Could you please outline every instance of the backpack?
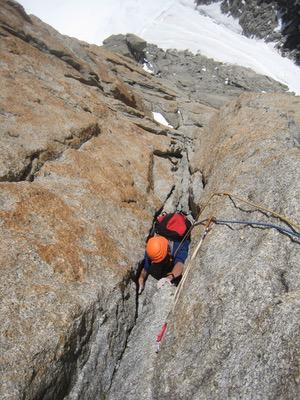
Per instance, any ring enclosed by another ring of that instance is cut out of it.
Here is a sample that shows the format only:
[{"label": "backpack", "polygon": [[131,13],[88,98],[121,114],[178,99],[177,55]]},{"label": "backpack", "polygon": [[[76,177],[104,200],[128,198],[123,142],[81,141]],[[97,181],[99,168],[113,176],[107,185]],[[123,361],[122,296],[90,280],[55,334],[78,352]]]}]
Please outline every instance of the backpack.
[{"label": "backpack", "polygon": [[170,240],[175,241],[181,241],[186,234],[190,228],[192,224],[183,213],[179,212],[171,213],[164,214],[158,217],[155,226],[155,232],[160,235],[165,237]]}]

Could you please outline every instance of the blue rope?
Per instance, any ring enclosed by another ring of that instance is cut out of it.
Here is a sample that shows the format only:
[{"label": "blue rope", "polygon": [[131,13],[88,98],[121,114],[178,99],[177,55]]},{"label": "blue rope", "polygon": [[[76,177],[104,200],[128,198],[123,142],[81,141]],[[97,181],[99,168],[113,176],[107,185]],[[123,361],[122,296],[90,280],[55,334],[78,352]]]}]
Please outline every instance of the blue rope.
[{"label": "blue rope", "polygon": [[289,230],[277,225],[259,222],[251,221],[234,221],[228,220],[230,221],[224,220],[215,220],[214,222],[217,224],[237,224],[262,226],[262,227],[271,228],[275,229],[283,233],[287,233],[286,234],[295,236],[299,238],[300,238],[300,233]]},{"label": "blue rope", "polygon": [[[268,228],[272,228],[277,230],[282,233],[295,236],[299,238],[300,238],[300,233],[299,233],[295,231],[289,230],[277,225],[267,223],[251,221],[242,221],[222,220],[214,219],[213,222],[217,224],[224,224],[222,225],[229,224],[239,224],[253,226],[253,225],[260,226]],[[203,220],[195,224],[196,225],[202,224],[207,220]]]}]

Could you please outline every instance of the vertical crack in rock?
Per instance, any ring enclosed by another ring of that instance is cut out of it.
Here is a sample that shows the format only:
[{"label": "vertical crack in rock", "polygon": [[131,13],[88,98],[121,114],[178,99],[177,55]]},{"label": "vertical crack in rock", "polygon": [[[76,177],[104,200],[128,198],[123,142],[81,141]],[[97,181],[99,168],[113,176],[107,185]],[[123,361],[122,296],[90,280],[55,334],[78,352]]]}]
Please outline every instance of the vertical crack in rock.
[{"label": "vertical crack in rock", "polygon": [[[108,400],[134,399],[153,399],[152,386],[152,372],[159,354],[156,353],[156,335],[158,334],[167,318],[172,307],[176,288],[164,286],[161,290],[157,290],[156,285],[156,280],[149,276],[146,283],[144,292],[137,299],[137,317],[134,326],[126,343],[126,348],[122,354],[119,364],[114,373],[110,388],[107,397]],[[196,179],[192,180],[191,170],[188,157],[188,151],[191,148],[182,148],[180,144],[180,150],[174,150],[174,147],[168,151],[159,151],[155,150],[151,155],[149,166],[149,190],[155,190],[156,182],[161,179],[158,170],[154,174],[155,163],[159,160],[164,160],[172,171],[174,183],[166,196],[160,211],[171,212],[176,210],[180,210],[188,213],[191,211],[189,205],[192,192],[196,202],[195,188],[191,190],[190,186],[193,181],[195,186],[199,183],[203,191],[202,178],[200,171]],[[179,143],[175,140],[173,146]]]},{"label": "vertical crack in rock", "polygon": [[44,361],[45,353],[36,354],[34,362],[37,367],[33,367],[31,380],[24,392],[23,398],[40,400],[44,399],[71,400],[101,398],[109,389],[116,365],[122,357],[130,333],[135,321],[135,288],[127,281],[115,289],[106,303],[100,298],[75,319],[67,335],[67,339],[62,347],[58,343],[51,368],[46,375],[40,367]]},{"label": "vertical crack in rock", "polygon": [[122,360],[116,373],[108,396],[108,400],[139,399],[153,399],[151,386],[152,372],[155,365],[156,358],[160,355],[156,353],[157,348],[156,343],[156,337],[167,319],[169,311],[172,306],[174,296],[175,288],[168,286],[159,291],[156,288],[156,281],[150,278],[147,281],[144,293],[140,296],[139,303],[139,315],[135,326],[132,331],[125,351]]},{"label": "vertical crack in rock", "polygon": [[287,293],[289,292],[289,286],[288,282],[286,278],[287,271],[281,271],[279,275],[280,277],[280,282],[281,282],[284,289],[284,292]]},{"label": "vertical crack in rock", "polygon": [[149,193],[154,188],[153,173],[154,158],[154,154],[152,153],[151,153],[148,166],[148,173],[147,182],[148,180],[147,193]]},{"label": "vertical crack in rock", "polygon": [[[124,353],[130,333],[135,324],[136,316],[136,290],[129,276],[126,280],[115,289],[106,304],[102,305],[101,299],[98,300],[98,309],[90,326],[89,340],[84,348],[80,345],[80,350],[84,356],[80,360],[78,357],[72,376],[73,381],[68,395],[62,398],[69,400],[103,398],[110,389],[111,383],[117,367]],[[113,297],[119,297],[115,302]]]},{"label": "vertical crack in rock", "polygon": [[199,206],[202,195],[206,185],[206,180],[203,173],[199,170],[197,170],[193,172],[190,167],[189,171],[190,175],[189,190],[189,207],[194,218],[196,218],[199,213],[200,209]]},{"label": "vertical crack in rock", "polygon": [[182,157],[179,165],[175,175],[175,188],[171,196],[167,200],[164,207],[164,212],[171,212],[175,210],[182,211],[188,213],[190,212],[189,205],[189,191],[190,179],[189,164],[187,154],[187,150],[182,151]]}]

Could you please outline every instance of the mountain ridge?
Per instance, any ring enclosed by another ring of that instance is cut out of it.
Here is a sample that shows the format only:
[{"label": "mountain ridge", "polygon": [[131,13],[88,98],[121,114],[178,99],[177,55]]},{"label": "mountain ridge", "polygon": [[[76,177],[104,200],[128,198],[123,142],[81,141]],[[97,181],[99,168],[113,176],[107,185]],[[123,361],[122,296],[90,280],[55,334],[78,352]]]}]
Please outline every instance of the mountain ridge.
[{"label": "mountain ridge", "polygon": [[[287,56],[294,60],[297,65],[300,65],[300,6],[299,2],[291,0],[286,1],[276,0],[275,1],[269,0],[252,0],[246,2],[242,0],[222,0],[220,6],[222,12],[230,15],[237,19],[243,30],[243,34],[249,37],[253,36],[271,42],[277,42],[277,47],[283,56]],[[220,1],[218,0],[195,0],[196,6],[203,4],[207,5]]]}]

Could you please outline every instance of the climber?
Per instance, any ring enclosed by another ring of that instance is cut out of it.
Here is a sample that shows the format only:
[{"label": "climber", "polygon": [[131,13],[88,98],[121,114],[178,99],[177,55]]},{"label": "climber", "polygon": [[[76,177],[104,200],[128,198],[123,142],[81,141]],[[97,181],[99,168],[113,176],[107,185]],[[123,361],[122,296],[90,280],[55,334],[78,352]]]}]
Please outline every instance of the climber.
[{"label": "climber", "polygon": [[191,223],[185,214],[176,212],[163,215],[157,218],[154,228],[154,232],[147,241],[144,259],[142,263],[143,265],[138,281],[138,293],[141,294],[144,288],[146,280],[149,274],[158,280],[157,287],[160,288],[165,284],[178,284],[182,276],[185,261],[188,255],[188,251],[190,243],[190,236],[189,232]]}]

